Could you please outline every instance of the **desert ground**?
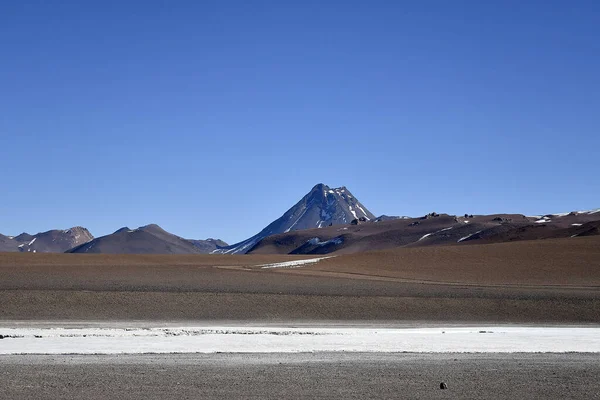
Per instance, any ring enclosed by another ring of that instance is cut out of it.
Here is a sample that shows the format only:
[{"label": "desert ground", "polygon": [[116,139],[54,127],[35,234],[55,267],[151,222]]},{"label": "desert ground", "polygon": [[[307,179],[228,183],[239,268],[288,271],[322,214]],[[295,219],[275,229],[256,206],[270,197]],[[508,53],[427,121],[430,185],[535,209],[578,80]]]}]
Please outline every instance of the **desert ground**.
[{"label": "desert ground", "polygon": [[[404,248],[333,257],[301,265],[293,264],[309,256],[246,255],[242,256],[198,255],[113,255],[0,253],[0,328],[45,328],[193,326],[235,325],[240,326],[386,327],[405,328],[452,326],[598,327],[600,323],[600,236],[477,245]],[[7,398],[131,398],[428,398],[541,398],[552,397],[598,398],[595,379],[599,372],[598,353],[585,353],[585,342],[581,353],[485,353],[479,354],[318,352],[314,353],[130,354],[106,355],[33,354],[0,356],[0,383]],[[0,339],[0,351],[14,339]],[[447,382],[447,390],[439,389],[440,382]]]},{"label": "desert ground", "polygon": [[[2,397],[10,399],[157,399],[197,399],[201,398],[222,399],[240,398],[273,399],[323,399],[327,398],[348,399],[380,398],[385,399],[538,399],[557,398],[590,399],[600,398],[597,388],[597,378],[600,374],[600,364],[596,354],[436,354],[305,353],[301,354],[254,354],[83,356],[74,355],[56,356],[0,356]],[[440,382],[446,383],[448,389],[440,390]]]},{"label": "desert ground", "polygon": [[153,321],[256,320],[264,321],[351,320],[431,321],[509,323],[600,323],[600,236],[585,237],[464,246],[444,246],[395,249],[334,257],[296,268],[263,268],[268,264],[308,258],[303,256],[246,255],[242,256],[198,255],[101,255],[0,253],[0,320],[149,320]]}]

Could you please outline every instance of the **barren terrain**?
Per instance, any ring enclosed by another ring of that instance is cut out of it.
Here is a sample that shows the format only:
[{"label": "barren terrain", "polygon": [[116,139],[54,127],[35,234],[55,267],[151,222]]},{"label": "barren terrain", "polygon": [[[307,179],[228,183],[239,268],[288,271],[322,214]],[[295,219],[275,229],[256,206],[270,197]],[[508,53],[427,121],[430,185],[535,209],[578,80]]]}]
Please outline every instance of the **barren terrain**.
[{"label": "barren terrain", "polygon": [[[210,398],[227,399],[240,398],[281,399],[321,398],[356,399],[372,398],[407,399],[448,399],[465,398],[492,399],[598,398],[597,378],[600,373],[600,365],[596,354],[439,354],[306,353],[302,354],[123,355],[111,356],[0,356],[0,384],[7,399],[125,399]],[[440,390],[441,381],[447,384],[447,390]]]},{"label": "barren terrain", "polygon": [[247,255],[243,256],[190,255],[102,255],[0,253],[0,318],[4,320],[178,320],[259,320],[263,321],[362,320],[561,323],[600,322],[600,236],[587,237],[469,246],[444,246],[396,249],[335,257],[296,268],[262,268],[265,264],[307,258],[303,256]]}]

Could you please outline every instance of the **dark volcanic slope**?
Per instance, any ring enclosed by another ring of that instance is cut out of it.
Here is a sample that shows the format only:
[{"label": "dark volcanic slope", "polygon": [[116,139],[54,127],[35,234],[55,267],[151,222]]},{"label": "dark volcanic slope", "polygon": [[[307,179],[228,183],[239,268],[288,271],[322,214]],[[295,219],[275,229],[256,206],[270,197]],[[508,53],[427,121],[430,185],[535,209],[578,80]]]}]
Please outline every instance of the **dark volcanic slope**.
[{"label": "dark volcanic slope", "polygon": [[271,235],[288,232],[346,224],[358,219],[372,220],[376,217],[354,197],[347,188],[343,187],[333,189],[323,184],[318,184],[294,206],[284,213],[282,217],[273,222],[256,235],[239,243],[217,250],[216,253],[231,254],[243,254],[247,252],[262,239]]},{"label": "dark volcanic slope", "polygon": [[39,253],[56,252],[62,253],[72,248],[87,242],[94,238],[87,229],[82,227],[74,227],[66,230],[51,230],[46,232],[42,232],[34,235],[23,233],[15,237],[9,237],[0,235],[0,251],[23,252],[35,252]]},{"label": "dark volcanic slope", "polygon": [[600,224],[600,211],[566,213],[565,214],[529,217],[518,214],[502,214],[467,216],[457,217],[445,214],[432,214],[418,218],[368,221],[355,225],[337,226],[278,234],[263,238],[248,252],[254,254],[326,254],[331,253],[342,254],[401,247],[440,245],[457,245],[495,243],[523,240],[576,237],[580,236],[597,235]]},{"label": "dark volcanic slope", "polygon": [[70,250],[69,253],[95,253],[118,254],[198,254],[202,253],[201,249],[189,241],[165,231],[157,225],[152,224],[132,230],[126,227],[120,229],[112,234],[97,238],[89,242]]}]

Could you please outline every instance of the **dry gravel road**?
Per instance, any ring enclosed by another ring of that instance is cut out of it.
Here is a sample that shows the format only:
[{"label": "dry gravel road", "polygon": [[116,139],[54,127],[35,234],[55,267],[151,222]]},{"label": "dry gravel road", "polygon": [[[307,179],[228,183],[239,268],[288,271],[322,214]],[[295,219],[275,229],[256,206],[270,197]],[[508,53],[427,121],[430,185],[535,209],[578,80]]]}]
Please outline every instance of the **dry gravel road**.
[{"label": "dry gravel road", "polygon": [[[598,379],[600,375],[600,356],[593,354],[436,354],[305,353],[297,354],[128,355],[110,356],[0,356],[0,377],[1,397],[8,399],[164,399],[168,398],[189,399],[221,399],[244,398],[277,399],[318,398],[362,399],[367,398],[402,398],[453,399],[457,398],[504,399],[568,398],[581,399],[600,398]],[[439,390],[442,381],[448,385],[448,390]]]}]

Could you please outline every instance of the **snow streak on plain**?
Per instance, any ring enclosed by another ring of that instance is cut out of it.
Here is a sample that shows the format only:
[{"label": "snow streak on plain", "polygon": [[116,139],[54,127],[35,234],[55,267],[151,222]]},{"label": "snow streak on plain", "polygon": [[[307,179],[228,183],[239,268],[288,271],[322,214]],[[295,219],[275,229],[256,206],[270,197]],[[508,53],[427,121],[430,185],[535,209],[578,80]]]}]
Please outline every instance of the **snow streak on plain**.
[{"label": "snow streak on plain", "polygon": [[259,265],[262,269],[279,268],[296,268],[304,266],[304,265],[316,263],[324,259],[331,258],[334,256],[330,256],[328,257],[323,257],[311,259],[301,260],[297,260],[284,262],[267,264]]}]

